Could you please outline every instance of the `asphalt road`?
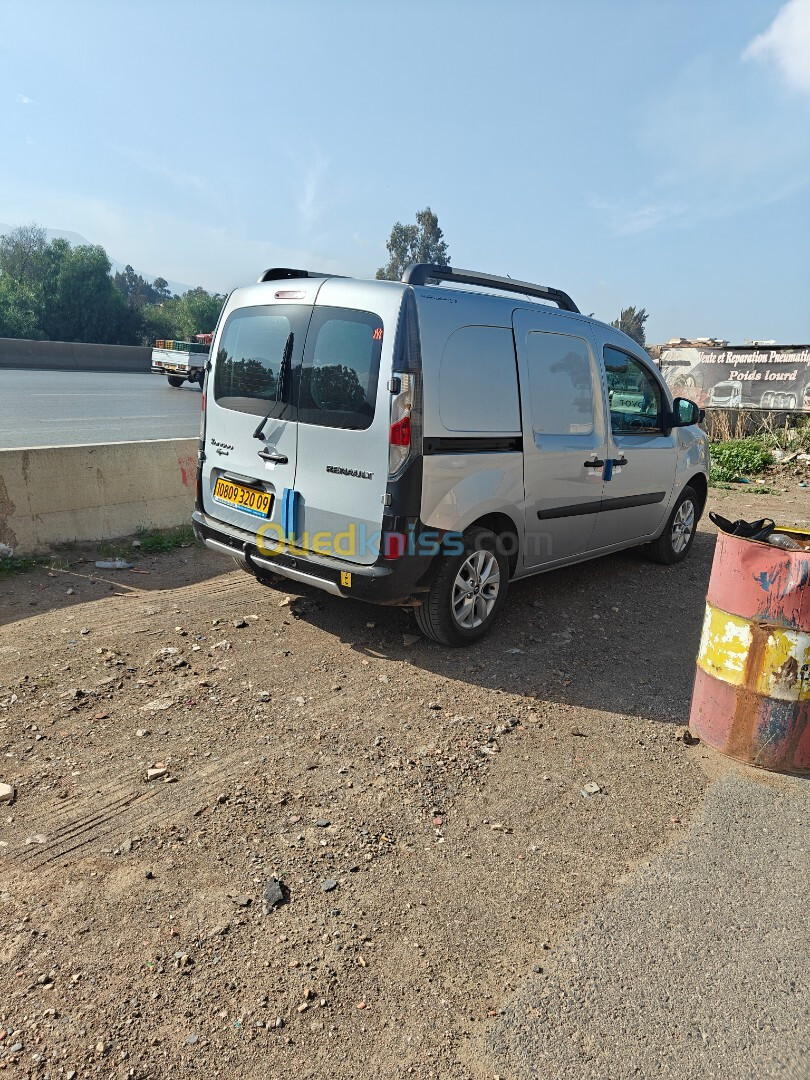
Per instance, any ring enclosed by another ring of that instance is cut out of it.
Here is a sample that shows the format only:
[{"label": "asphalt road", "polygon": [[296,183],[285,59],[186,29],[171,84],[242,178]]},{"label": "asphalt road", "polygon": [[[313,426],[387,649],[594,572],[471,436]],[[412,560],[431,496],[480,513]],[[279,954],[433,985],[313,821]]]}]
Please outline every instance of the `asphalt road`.
[{"label": "asphalt road", "polygon": [[497,1072],[518,1080],[549,1076],[561,1080],[648,1078],[737,1080],[767,1077],[802,1080],[810,1074],[810,943],[805,927],[810,884],[807,839],[810,782],[730,765],[727,774],[709,790],[708,798],[680,841],[636,869],[616,892],[595,908],[566,942],[550,952],[542,972],[523,985],[491,1034]]},{"label": "asphalt road", "polygon": [[200,389],[188,383],[177,389],[170,388],[165,377],[148,373],[111,373],[28,370],[1,370],[0,375],[0,449],[194,437],[199,431]]}]

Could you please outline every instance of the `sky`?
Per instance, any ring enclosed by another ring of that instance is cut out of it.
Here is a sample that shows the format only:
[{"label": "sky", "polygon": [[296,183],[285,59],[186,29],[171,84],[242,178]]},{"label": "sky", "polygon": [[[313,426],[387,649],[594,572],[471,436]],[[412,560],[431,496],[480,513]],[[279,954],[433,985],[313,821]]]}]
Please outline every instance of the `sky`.
[{"label": "sky", "polygon": [[0,0],[0,221],[77,232],[140,272],[225,293],[277,264],[370,278],[387,259],[385,244],[395,221],[411,222],[426,204],[437,213],[454,265],[563,288],[585,312],[610,321],[627,305],[646,308],[648,342],[694,336],[810,343],[810,0],[310,0],[294,3],[271,0],[118,0]]}]

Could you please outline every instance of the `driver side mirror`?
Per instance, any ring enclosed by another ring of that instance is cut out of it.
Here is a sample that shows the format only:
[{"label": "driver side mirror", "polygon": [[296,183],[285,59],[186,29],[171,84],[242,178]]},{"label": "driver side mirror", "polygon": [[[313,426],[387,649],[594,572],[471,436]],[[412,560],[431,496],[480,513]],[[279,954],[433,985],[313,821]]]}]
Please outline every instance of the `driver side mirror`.
[{"label": "driver side mirror", "polygon": [[691,400],[679,397],[674,399],[672,413],[672,422],[674,427],[689,426],[700,423],[705,418],[705,411],[697,406],[698,405]]}]

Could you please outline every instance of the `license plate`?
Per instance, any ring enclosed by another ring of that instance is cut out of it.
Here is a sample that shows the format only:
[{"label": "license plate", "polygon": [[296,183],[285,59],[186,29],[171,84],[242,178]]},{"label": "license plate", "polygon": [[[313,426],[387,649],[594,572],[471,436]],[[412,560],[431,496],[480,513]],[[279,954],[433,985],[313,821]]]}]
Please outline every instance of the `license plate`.
[{"label": "license plate", "polygon": [[219,477],[216,481],[213,494],[215,500],[221,503],[232,506],[244,512],[263,518],[268,517],[272,507],[273,495],[263,490],[254,488]]}]

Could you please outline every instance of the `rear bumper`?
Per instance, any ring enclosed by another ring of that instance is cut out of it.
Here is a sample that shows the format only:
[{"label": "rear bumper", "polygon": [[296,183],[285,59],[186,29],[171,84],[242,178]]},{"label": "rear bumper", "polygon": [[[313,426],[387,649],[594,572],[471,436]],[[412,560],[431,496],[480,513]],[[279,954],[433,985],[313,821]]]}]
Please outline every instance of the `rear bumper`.
[{"label": "rear bumper", "polygon": [[192,368],[174,366],[167,364],[153,364],[151,368],[152,373],[179,375],[187,378],[192,375]]},{"label": "rear bumper", "polygon": [[303,584],[310,585],[337,596],[350,597],[379,604],[404,605],[421,603],[429,589],[437,567],[436,559],[418,555],[405,555],[399,559],[390,561],[380,558],[372,565],[356,564],[326,556],[278,554],[263,554],[257,547],[255,535],[210,517],[198,509],[191,515],[195,534],[208,548],[232,557],[245,569],[260,578],[264,575],[275,574]]}]

